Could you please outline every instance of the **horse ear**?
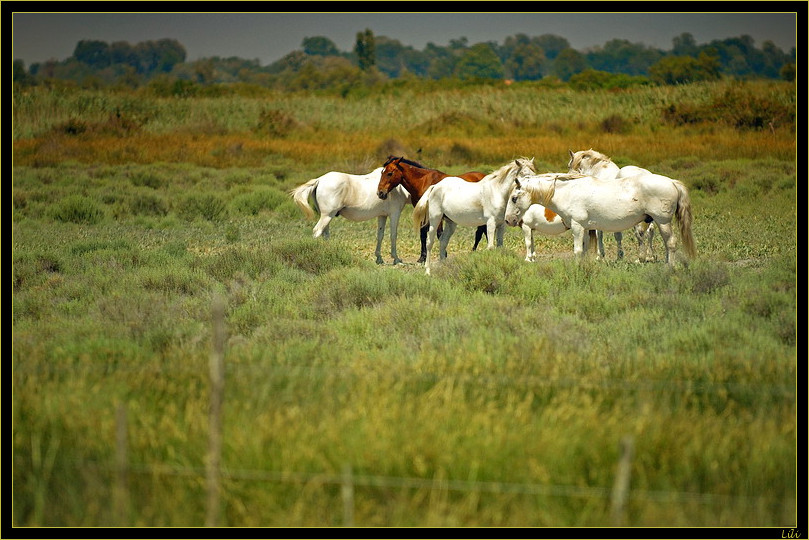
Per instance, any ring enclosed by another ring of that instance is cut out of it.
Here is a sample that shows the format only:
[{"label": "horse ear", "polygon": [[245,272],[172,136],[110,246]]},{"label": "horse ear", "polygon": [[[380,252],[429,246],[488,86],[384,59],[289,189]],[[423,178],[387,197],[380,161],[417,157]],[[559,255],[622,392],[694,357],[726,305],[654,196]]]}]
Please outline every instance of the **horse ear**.
[{"label": "horse ear", "polygon": [[574,158],[574,153],[572,152],[573,151],[569,149],[568,152],[569,150],[569,154],[571,158]]},{"label": "horse ear", "polygon": [[515,180],[516,186],[517,188],[521,188],[522,187],[520,182],[519,181],[519,180],[516,176],[514,180]]}]

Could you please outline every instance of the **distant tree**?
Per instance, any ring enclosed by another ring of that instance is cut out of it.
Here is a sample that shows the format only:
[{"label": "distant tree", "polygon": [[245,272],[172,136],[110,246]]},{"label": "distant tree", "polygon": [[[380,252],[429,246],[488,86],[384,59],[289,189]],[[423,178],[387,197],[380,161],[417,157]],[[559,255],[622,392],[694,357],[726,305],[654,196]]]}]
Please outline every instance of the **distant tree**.
[{"label": "distant tree", "polygon": [[696,59],[690,56],[672,56],[666,57],[650,67],[650,76],[653,81],[662,84],[678,84],[702,81],[717,80],[720,76],[720,66],[717,58],[702,51]]},{"label": "distant tree", "polygon": [[554,60],[551,67],[551,74],[564,81],[568,81],[572,75],[584,71],[588,66],[586,59],[581,53],[571,48],[568,48],[561,51]]},{"label": "distant tree", "polygon": [[297,50],[291,52],[272,64],[267,68],[270,73],[277,73],[285,71],[299,71],[308,60],[309,58],[305,52]]},{"label": "distant tree", "polygon": [[771,41],[767,40],[762,45],[763,66],[759,74],[772,78],[778,78],[780,75],[780,71],[789,61],[788,55]]},{"label": "distant tree", "polygon": [[138,55],[138,68],[141,73],[152,73],[159,72],[166,73],[170,72],[175,65],[184,62],[186,57],[186,53],[185,49],[178,41],[171,39],[163,39],[156,41],[139,42],[134,48],[134,52]]},{"label": "distant tree", "polygon": [[326,37],[320,36],[316,36],[314,37],[305,37],[302,42],[302,46],[306,55],[321,56],[340,55],[339,51],[333,41]]},{"label": "distant tree", "polygon": [[460,50],[468,48],[468,39],[464,36],[457,39],[450,39],[448,48],[451,50]]},{"label": "distant tree", "polygon": [[495,51],[504,64],[512,57],[516,48],[520,46],[529,44],[531,42],[530,37],[523,33],[519,33],[513,36],[508,36],[504,41],[503,45],[495,48]]},{"label": "distant tree", "polygon": [[138,67],[138,55],[132,46],[127,41],[120,41],[111,43],[109,50],[110,60],[111,64],[122,64],[134,67]]},{"label": "distant tree", "polygon": [[789,62],[783,66],[780,71],[780,77],[784,80],[790,82],[794,82],[796,78],[796,67],[794,63]]},{"label": "distant tree", "polygon": [[376,64],[376,51],[374,35],[370,29],[367,29],[363,32],[358,32],[356,36],[356,41],[354,50],[357,56],[359,66],[362,71],[367,71]]},{"label": "distant tree", "polygon": [[110,47],[106,42],[95,40],[80,40],[77,44],[74,50],[73,56],[77,61],[97,69],[101,69],[110,65]]},{"label": "distant tree", "polygon": [[19,59],[13,60],[13,82],[23,86],[27,86],[33,84],[34,80],[30,73],[27,72],[25,66],[24,61]]},{"label": "distant tree", "polygon": [[673,43],[672,54],[675,56],[697,56],[699,49],[692,34],[685,32],[687,33],[682,33],[678,36],[674,37],[672,41]]},{"label": "distant tree", "polygon": [[459,79],[488,78],[495,79],[503,77],[504,73],[503,65],[491,46],[486,43],[479,43],[466,50],[459,60],[455,68],[455,74]]},{"label": "distant tree", "polygon": [[551,34],[543,34],[543,35],[533,38],[532,42],[541,47],[547,59],[552,60],[556,58],[561,51],[570,48],[568,40],[563,37]]},{"label": "distant tree", "polygon": [[665,55],[662,51],[637,43],[633,43],[623,39],[614,39],[607,42],[604,46],[587,53],[586,57],[589,65],[595,69],[615,73],[624,73],[632,75],[640,75],[648,73],[649,67],[661,59]]},{"label": "distant tree", "polygon": [[547,67],[547,61],[543,50],[535,43],[529,41],[516,46],[511,55],[506,61],[505,66],[513,79],[518,80],[536,80],[541,79],[545,72]]}]

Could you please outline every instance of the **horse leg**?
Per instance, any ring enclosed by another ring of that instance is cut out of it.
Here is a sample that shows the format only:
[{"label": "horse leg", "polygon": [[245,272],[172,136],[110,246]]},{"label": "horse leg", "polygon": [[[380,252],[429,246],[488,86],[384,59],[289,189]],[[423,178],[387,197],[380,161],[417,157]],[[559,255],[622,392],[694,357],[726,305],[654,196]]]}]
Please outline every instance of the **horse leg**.
[{"label": "horse leg", "polygon": [[634,226],[634,232],[636,239],[638,243],[638,257],[636,261],[638,263],[644,262],[646,260],[646,255],[644,247],[645,240],[645,236],[647,224],[645,222],[641,222]]},{"label": "horse leg", "polygon": [[598,252],[597,256],[597,260],[603,260],[605,257],[605,250],[603,242],[603,231],[597,229],[596,233]]},{"label": "horse leg", "polygon": [[622,232],[615,232],[614,237],[616,241],[617,247],[617,259],[619,260],[623,259],[624,255],[622,244],[622,240],[623,236]]},{"label": "horse leg", "polygon": [[677,257],[677,250],[678,248],[676,235],[673,234],[673,229],[671,223],[662,224],[658,222],[658,226],[666,251],[666,261],[669,265],[671,267],[675,266]]},{"label": "horse leg", "polygon": [[523,224],[522,227],[524,234],[524,238],[526,249],[526,253],[525,262],[534,262],[535,260],[534,242],[533,235],[533,230],[527,225]]},{"label": "horse leg", "polygon": [[490,217],[487,221],[486,228],[487,226],[487,249],[494,249],[498,231],[496,219],[494,217]]},{"label": "horse leg", "polygon": [[393,263],[394,265],[402,263],[402,260],[398,257],[397,252],[397,246],[396,246],[398,234],[398,229],[400,214],[395,212],[390,216],[390,232],[391,252],[391,256],[393,259]]},{"label": "horse leg", "polygon": [[417,262],[420,263],[424,263],[426,259],[427,250],[426,243],[430,226],[426,225],[420,229],[421,254]]},{"label": "horse leg", "polygon": [[432,247],[436,239],[436,228],[431,219],[431,223],[428,227],[428,231],[426,239],[425,264],[425,271],[426,275],[430,275],[431,271],[431,253]]},{"label": "horse leg", "polygon": [[646,261],[654,261],[653,242],[655,228],[654,223],[651,223],[646,225]]},{"label": "horse leg", "polygon": [[589,244],[589,235],[588,230],[584,228],[581,224],[575,221],[571,221],[571,228],[574,239],[574,257],[580,260],[584,260]]},{"label": "horse leg", "polygon": [[377,237],[377,242],[375,251],[376,259],[376,264],[383,264],[384,262],[381,256],[381,245],[384,237],[384,233],[387,216],[378,216]]},{"label": "horse leg", "polygon": [[329,224],[333,217],[332,215],[326,214],[322,214],[313,229],[313,238],[318,238],[322,236],[325,240],[329,238]]},{"label": "horse leg", "polygon": [[634,232],[638,243],[639,251],[639,255],[636,262],[649,262],[653,260],[651,245],[651,240],[653,236],[654,230],[653,226],[649,223],[641,222],[634,227]]},{"label": "horse leg", "polygon": [[502,247],[503,243],[505,227],[505,222],[501,222],[496,225],[496,247]]},{"label": "horse leg", "polygon": [[441,259],[446,259],[447,255],[447,247],[450,239],[456,230],[457,224],[451,221],[445,220],[445,226],[442,234],[440,238],[440,249],[439,253]]},{"label": "horse leg", "polygon": [[486,232],[486,226],[482,225],[476,229],[474,246],[472,247],[474,252],[476,250],[483,236],[486,236],[488,241],[488,236]]}]

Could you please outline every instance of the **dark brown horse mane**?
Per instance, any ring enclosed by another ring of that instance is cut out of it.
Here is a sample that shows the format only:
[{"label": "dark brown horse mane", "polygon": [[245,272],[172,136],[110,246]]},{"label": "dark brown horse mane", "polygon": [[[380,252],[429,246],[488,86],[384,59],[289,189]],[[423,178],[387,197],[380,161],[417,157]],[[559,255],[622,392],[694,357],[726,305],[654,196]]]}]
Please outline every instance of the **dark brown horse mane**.
[{"label": "dark brown horse mane", "polygon": [[402,162],[415,167],[432,170],[432,169],[428,168],[421,164],[412,160],[402,157],[393,156],[389,156],[387,160],[384,164],[383,167],[388,165],[391,161],[396,160],[400,160]]}]

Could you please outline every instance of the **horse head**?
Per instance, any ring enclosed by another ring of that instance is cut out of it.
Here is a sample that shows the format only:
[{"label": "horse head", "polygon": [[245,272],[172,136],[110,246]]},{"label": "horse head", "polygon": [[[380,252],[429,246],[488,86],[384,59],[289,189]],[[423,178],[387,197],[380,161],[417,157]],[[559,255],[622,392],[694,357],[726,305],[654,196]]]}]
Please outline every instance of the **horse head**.
[{"label": "horse head", "polygon": [[404,174],[400,165],[401,161],[404,157],[399,157],[389,156],[388,160],[384,164],[377,190],[377,194],[380,199],[386,199],[391,190],[395,189],[402,181]]},{"label": "horse head", "polygon": [[532,203],[532,197],[531,192],[526,189],[527,184],[521,183],[518,177],[514,179],[515,184],[509,196],[507,203],[505,215],[505,223],[510,226],[520,226],[522,222],[522,218],[525,213]]}]

